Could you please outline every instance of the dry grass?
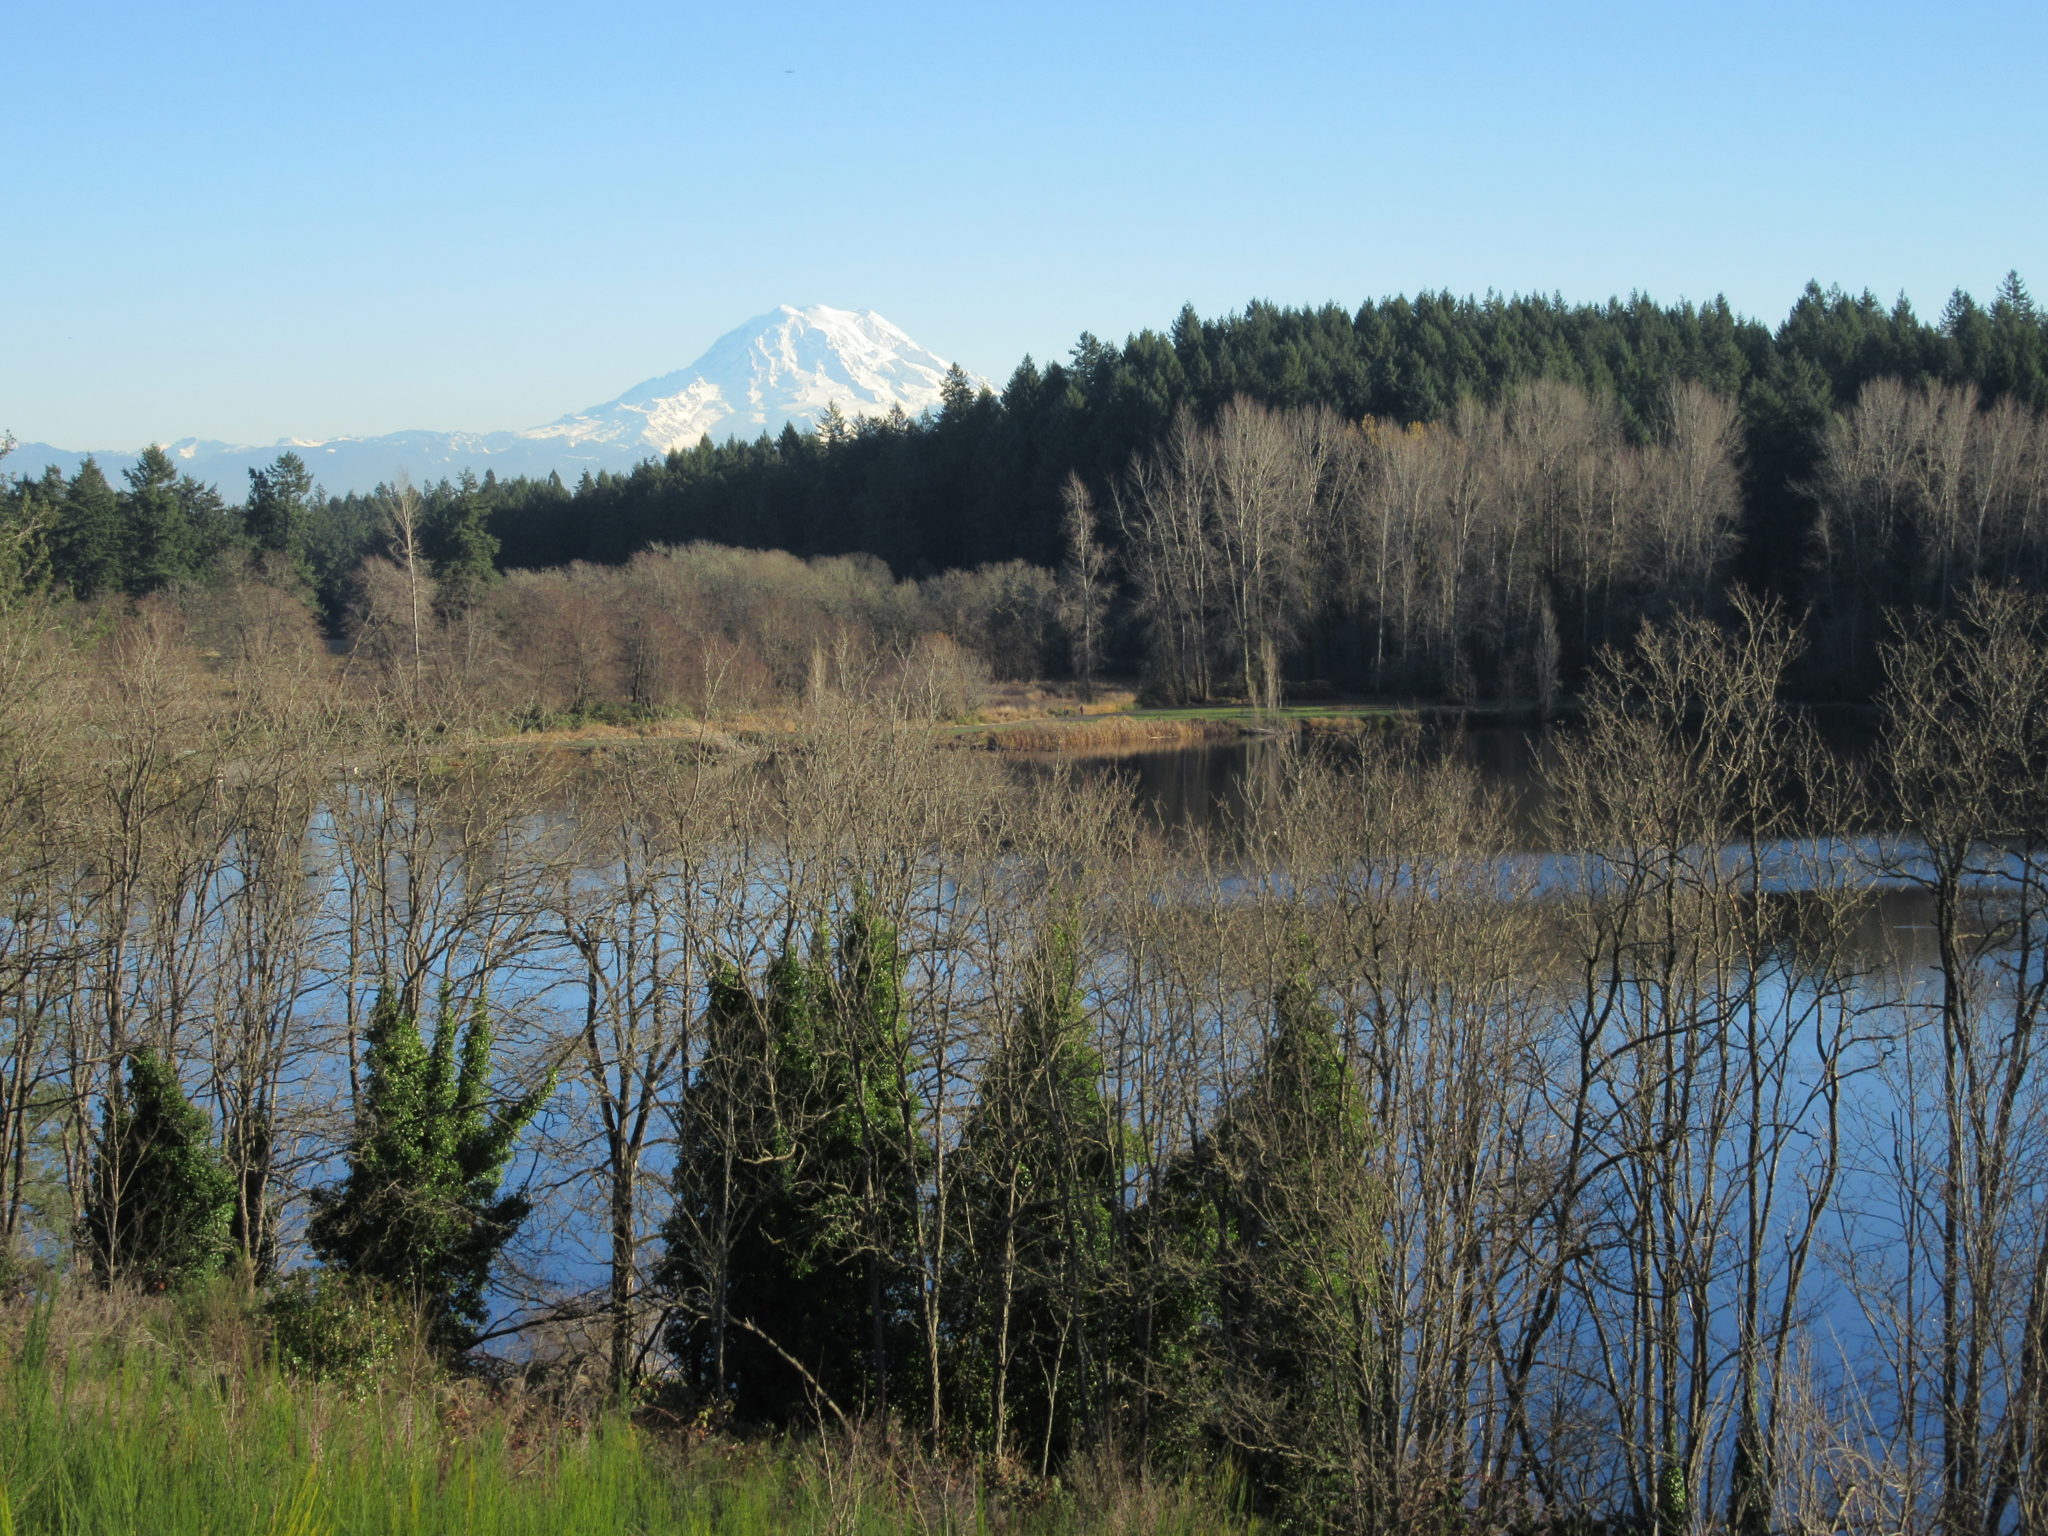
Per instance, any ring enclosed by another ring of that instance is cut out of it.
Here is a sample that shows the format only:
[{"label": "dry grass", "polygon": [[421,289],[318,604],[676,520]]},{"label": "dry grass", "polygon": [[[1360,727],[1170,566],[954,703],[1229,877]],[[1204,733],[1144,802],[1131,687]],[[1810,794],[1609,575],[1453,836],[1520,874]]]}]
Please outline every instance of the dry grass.
[{"label": "dry grass", "polygon": [[[1213,733],[1189,734],[1172,729],[1172,722],[1150,722],[1143,730],[1114,718],[1135,706],[1136,694],[1129,686],[1104,686],[1086,701],[1070,686],[1010,681],[990,686],[983,704],[965,719],[973,726],[1009,732],[1022,724],[1040,725],[1047,734],[1079,725],[1099,729],[1072,747],[1042,744],[1054,737],[1041,734],[1036,745],[1002,746],[1007,750],[1115,750],[1117,746],[1170,745],[1215,738]],[[678,716],[627,724],[587,720],[563,727],[492,735],[486,739],[542,749],[571,749],[603,744],[648,741],[690,743],[716,755],[735,750],[748,743],[785,738],[803,730],[813,711],[799,704],[755,708],[719,715],[714,723]]]},{"label": "dry grass", "polygon": [[528,731],[492,738],[496,740],[544,748],[570,746],[600,742],[664,741],[697,745],[710,752],[722,752],[734,747],[734,736],[746,728],[739,726],[714,726],[688,717],[672,717],[631,724],[613,724],[591,721],[560,729]]},{"label": "dry grass", "polygon": [[1038,682],[1007,682],[992,684],[975,717],[978,722],[993,725],[1032,720],[1082,718],[1112,714],[1130,709],[1136,703],[1136,693],[1131,687],[1120,685],[1099,686],[1092,698],[1085,700],[1070,686]]},{"label": "dry grass", "polygon": [[955,743],[1004,752],[1098,754],[1161,749],[1240,739],[1245,733],[1241,725],[1226,721],[1117,715],[1068,720],[1047,719],[960,734]]}]

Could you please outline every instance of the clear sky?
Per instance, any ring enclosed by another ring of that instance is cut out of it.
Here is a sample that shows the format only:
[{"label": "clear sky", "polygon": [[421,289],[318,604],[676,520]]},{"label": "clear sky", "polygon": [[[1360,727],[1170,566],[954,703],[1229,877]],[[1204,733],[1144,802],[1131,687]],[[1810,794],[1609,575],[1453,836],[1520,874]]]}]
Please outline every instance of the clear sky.
[{"label": "clear sky", "polygon": [[732,325],[784,302],[876,309],[934,350],[1000,381],[1024,353],[1062,358],[1084,328],[1110,339],[1170,321],[1184,300],[1214,316],[1258,298],[1299,305],[1428,289],[1728,299],[1775,324],[1810,277],[1937,313],[1955,286],[1986,296],[2012,267],[2048,298],[2048,169],[2042,113],[2048,5],[1954,0],[1945,4],[1264,3],[816,4],[363,0],[350,4],[13,0],[0,27],[7,82],[0,92],[0,429],[67,448],[122,448],[189,435],[254,442],[419,428],[482,430],[533,425],[685,364]]}]

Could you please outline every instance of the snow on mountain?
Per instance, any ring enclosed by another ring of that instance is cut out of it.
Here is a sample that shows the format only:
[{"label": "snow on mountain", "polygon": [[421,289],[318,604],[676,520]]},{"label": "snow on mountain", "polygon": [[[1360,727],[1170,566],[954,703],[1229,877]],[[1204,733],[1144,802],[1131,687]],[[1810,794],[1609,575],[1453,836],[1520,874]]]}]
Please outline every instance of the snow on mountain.
[{"label": "snow on mountain", "polygon": [[725,334],[689,367],[642,383],[611,401],[518,434],[529,441],[557,437],[572,443],[629,443],[657,451],[694,445],[702,436],[751,438],[791,423],[811,431],[834,401],[848,417],[886,414],[896,405],[910,416],[939,407],[948,364],[875,312],[784,305]]},{"label": "snow on mountain", "polygon": [[[530,429],[484,433],[398,432],[375,437],[289,438],[266,447],[187,438],[165,446],[186,473],[216,483],[231,500],[245,493],[248,469],[264,467],[286,450],[297,452],[329,492],[367,491],[403,472],[422,482],[469,469],[508,477],[558,472],[571,481],[586,470],[625,469],[652,455],[693,445],[707,433],[716,441],[778,433],[786,422],[808,433],[835,402],[845,417],[882,416],[898,405],[909,417],[939,407],[948,364],[875,312],[785,305],[729,331],[684,369],[642,382],[614,399]],[[25,442],[0,467],[0,473],[33,474],[52,463],[70,475],[87,454]],[[134,451],[92,454],[110,478],[136,460]]]}]

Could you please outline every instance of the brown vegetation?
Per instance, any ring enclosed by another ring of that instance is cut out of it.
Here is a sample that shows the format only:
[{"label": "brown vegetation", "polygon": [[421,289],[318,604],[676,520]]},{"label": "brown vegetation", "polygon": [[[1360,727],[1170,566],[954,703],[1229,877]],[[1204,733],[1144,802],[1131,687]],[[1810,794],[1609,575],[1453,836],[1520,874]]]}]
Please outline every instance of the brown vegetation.
[{"label": "brown vegetation", "polygon": [[[931,748],[983,677],[955,637],[920,625],[908,591],[857,562],[794,563],[703,548],[507,582],[483,607],[448,614],[403,562],[365,572],[358,646],[337,657],[263,584],[96,615],[9,592],[0,629],[0,1237],[22,1272],[78,1234],[123,1061],[156,1052],[206,1110],[235,1188],[231,1258],[257,1276],[295,1263],[304,1213],[360,1108],[366,1023],[379,996],[484,1009],[505,1053],[504,1094],[559,1074],[561,1087],[521,1153],[536,1214],[498,1279],[500,1338],[545,1327],[588,1378],[724,1425],[837,1425],[934,1459],[975,1455],[1020,1481],[1112,1466],[1133,1479],[1227,1467],[1250,1509],[1302,1524],[1380,1531],[1625,1521],[1641,1531],[2032,1530],[2048,1507],[2048,1249],[2041,1244],[2048,1110],[2037,1068],[2048,901],[2048,610],[1981,587],[1888,647],[1884,739],[1860,767],[1825,752],[1783,702],[1798,637],[1773,608],[1671,618],[1607,657],[1547,775],[1547,858],[1530,859],[1499,795],[1469,770],[1391,742],[1283,753],[1229,837],[1155,835],[1116,785]],[[1545,530],[1588,580],[1619,583],[1650,558],[1690,572],[1717,558],[1716,410],[1681,399],[1662,444],[1617,459],[1580,399],[1535,394],[1453,438],[1400,437],[1382,467],[1445,456],[1445,488],[1488,469],[1551,510],[1495,532],[1502,656],[1540,640],[1517,528]],[[1232,522],[1217,565],[1160,566],[1160,580],[1212,582],[1250,692],[1289,600],[1272,484],[1333,473],[1317,424],[1242,415],[1213,443],[1192,427],[1144,515],[1165,519],[1199,465]],[[506,749],[480,733],[515,699],[545,718],[607,696],[744,700],[749,676],[783,702],[792,728],[772,740],[653,739],[586,755]],[[1909,965],[1860,937],[1879,882],[1918,893],[1933,951]],[[1620,545],[1564,536],[1624,471],[1666,486]],[[1207,731],[1200,722],[1090,719],[1059,727],[1086,740]],[[644,655],[614,618],[629,595],[683,627]],[[553,641],[510,656],[493,612]]]}]

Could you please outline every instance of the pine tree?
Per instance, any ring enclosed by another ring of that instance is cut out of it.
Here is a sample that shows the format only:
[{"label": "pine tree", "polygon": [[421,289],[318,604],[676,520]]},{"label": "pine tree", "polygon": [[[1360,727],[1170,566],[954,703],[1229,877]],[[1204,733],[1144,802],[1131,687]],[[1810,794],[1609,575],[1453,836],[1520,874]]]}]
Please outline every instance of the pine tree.
[{"label": "pine tree", "polygon": [[[0,615],[21,604],[27,597],[47,591],[50,578],[48,555],[49,532],[62,499],[61,479],[53,492],[47,489],[48,482],[23,478],[10,487],[0,479]],[[12,440],[0,433],[0,459],[13,448]]]},{"label": "pine tree", "polygon": [[967,417],[975,407],[977,390],[958,363],[950,365],[940,387],[941,401],[941,420],[950,425],[957,425]]},{"label": "pine tree", "polygon": [[280,554],[295,565],[303,558],[313,480],[302,458],[288,450],[264,469],[249,469],[250,487],[243,515],[246,535],[258,551]]},{"label": "pine tree", "polygon": [[830,450],[852,441],[853,427],[835,399],[828,402],[827,409],[819,416],[815,434],[820,444]]},{"label": "pine tree", "polygon": [[122,499],[125,559],[124,587],[133,596],[152,592],[192,575],[197,563],[197,540],[179,484],[178,469],[160,446],[152,445],[144,449],[136,464],[123,473],[130,489]]},{"label": "pine tree", "polygon": [[229,1248],[234,1182],[212,1146],[209,1117],[183,1095],[171,1064],[153,1053],[137,1052],[127,1058],[127,1085],[109,1093],[94,1157],[84,1222],[86,1247],[101,1283],[129,1282],[157,1292],[216,1271]]},{"label": "pine tree", "polygon": [[316,1256],[345,1270],[389,1285],[417,1305],[434,1343],[453,1351],[468,1347],[485,1313],[484,1292],[493,1261],[531,1209],[523,1194],[500,1195],[499,1183],[516,1139],[552,1091],[552,1078],[522,1098],[491,1108],[492,1037],[486,1000],[481,997],[464,1014],[444,987],[431,1042],[423,1041],[416,1020],[388,990],[377,999],[367,1031],[366,1072],[344,1183],[316,1193],[307,1236]]},{"label": "pine tree", "polygon": [[439,607],[445,616],[467,612],[498,578],[495,560],[501,545],[488,529],[492,497],[480,486],[472,472],[465,470],[452,496],[437,497],[426,534]]},{"label": "pine tree", "polygon": [[1990,325],[1982,376],[1988,395],[2010,394],[2036,410],[2048,404],[2048,316],[2037,309],[2017,271],[2009,271],[1989,309]]}]

